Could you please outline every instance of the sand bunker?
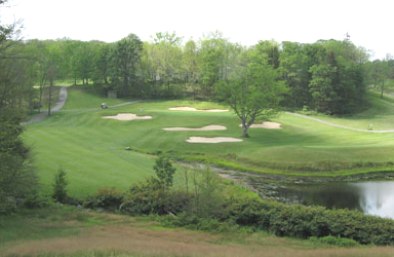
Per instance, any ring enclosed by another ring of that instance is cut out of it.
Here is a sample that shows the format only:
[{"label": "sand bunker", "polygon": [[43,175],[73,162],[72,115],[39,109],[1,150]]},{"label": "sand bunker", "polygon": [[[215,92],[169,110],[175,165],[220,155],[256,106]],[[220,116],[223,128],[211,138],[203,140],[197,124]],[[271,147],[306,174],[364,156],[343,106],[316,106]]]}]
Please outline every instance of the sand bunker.
[{"label": "sand bunker", "polygon": [[176,111],[192,111],[209,112],[227,112],[230,110],[224,109],[211,109],[203,110],[197,109],[193,107],[172,107],[170,108],[169,109],[169,110]]},{"label": "sand bunker", "polygon": [[123,121],[139,120],[143,120],[152,119],[152,117],[150,116],[137,116],[136,114],[128,113],[121,113],[114,116],[104,116],[101,118],[108,119],[113,119]]},{"label": "sand bunker", "polygon": [[220,131],[228,129],[224,126],[218,125],[209,125],[199,128],[193,128],[183,127],[179,127],[163,128],[163,130],[168,131]]},{"label": "sand bunker", "polygon": [[186,142],[191,143],[215,143],[234,142],[240,142],[244,141],[242,139],[227,137],[210,137],[212,138],[204,137],[189,137],[186,141]]},{"label": "sand bunker", "polygon": [[[249,127],[252,128],[256,128],[273,129],[281,129],[281,125],[280,123],[272,122],[263,122],[260,124],[253,124]],[[241,123],[240,128],[242,125]]]}]

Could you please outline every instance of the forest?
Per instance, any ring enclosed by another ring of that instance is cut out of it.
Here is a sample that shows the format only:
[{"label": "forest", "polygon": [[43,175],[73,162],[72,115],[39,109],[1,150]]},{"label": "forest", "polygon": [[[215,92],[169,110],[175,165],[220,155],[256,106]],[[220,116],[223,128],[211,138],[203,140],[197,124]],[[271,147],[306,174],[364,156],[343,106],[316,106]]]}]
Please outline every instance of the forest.
[{"label": "forest", "polygon": [[[68,39],[50,40],[33,40],[13,42],[12,47],[6,51],[16,53],[19,69],[26,69],[30,80],[29,85],[34,84],[41,93],[30,100],[30,108],[40,105],[43,89],[49,85],[50,79],[59,83],[91,85],[104,95],[110,95],[120,97],[163,99],[189,97],[196,99],[220,100],[221,85],[235,80],[244,67],[250,65],[252,59],[257,56],[266,71],[274,75],[274,79],[288,85],[285,95],[281,100],[281,105],[286,108],[307,109],[329,114],[345,114],[354,113],[362,109],[365,103],[365,93],[367,85],[374,85],[380,89],[383,95],[385,80],[393,77],[394,63],[389,55],[385,60],[368,61],[368,51],[355,45],[347,38],[341,41],[335,40],[320,40],[312,44],[292,42],[261,41],[253,46],[247,47],[228,41],[218,32],[196,41],[192,40],[185,42],[174,33],[157,33],[150,42],[142,42],[137,35],[131,34],[117,42],[109,43],[95,41],[85,42]],[[32,89],[28,86],[26,92]]]}]

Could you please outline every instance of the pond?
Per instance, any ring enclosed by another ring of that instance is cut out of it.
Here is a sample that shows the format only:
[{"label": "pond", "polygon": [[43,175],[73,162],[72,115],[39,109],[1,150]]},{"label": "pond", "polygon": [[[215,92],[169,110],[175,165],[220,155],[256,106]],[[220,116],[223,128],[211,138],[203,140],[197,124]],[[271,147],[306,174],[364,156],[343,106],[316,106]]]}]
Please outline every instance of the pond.
[{"label": "pond", "polygon": [[331,209],[344,209],[359,210],[367,214],[381,217],[394,219],[394,178],[391,174],[385,175],[386,180],[382,181],[346,182],[324,182],[322,179],[321,182],[308,182],[304,179],[291,179],[279,176],[258,174],[221,169],[216,167],[210,168],[224,178],[232,180],[247,186],[250,189],[260,194],[261,198],[269,198],[283,202],[304,204],[305,205],[319,205]]},{"label": "pond", "polygon": [[[372,182],[344,183],[299,184],[292,184],[284,186],[271,187],[271,197],[288,202],[305,204],[306,205],[320,205],[332,209],[337,209],[342,208],[360,210],[367,214],[394,219],[394,181],[377,181]],[[258,191],[262,187],[250,185]]]}]

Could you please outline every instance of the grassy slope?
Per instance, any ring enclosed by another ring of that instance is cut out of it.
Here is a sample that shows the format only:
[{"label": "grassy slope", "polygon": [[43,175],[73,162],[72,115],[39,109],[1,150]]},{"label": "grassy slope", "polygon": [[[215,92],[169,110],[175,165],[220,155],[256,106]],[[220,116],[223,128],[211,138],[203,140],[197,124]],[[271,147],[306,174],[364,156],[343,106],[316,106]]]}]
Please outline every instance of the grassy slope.
[{"label": "grassy slope", "polygon": [[[83,196],[95,192],[99,187],[112,186],[124,189],[152,174],[152,168],[155,156],[145,153],[169,152],[175,157],[190,159],[202,159],[236,168],[264,172],[304,175],[335,176],[377,170],[391,170],[391,167],[385,167],[386,163],[394,160],[393,133],[375,134],[336,128],[287,114],[283,114],[275,119],[284,125],[282,130],[250,129],[251,138],[241,143],[207,144],[189,144],[184,141],[190,136],[224,136],[239,137],[240,133],[239,122],[232,112],[220,113],[170,111],[169,106],[195,106],[199,108],[225,108],[212,103],[180,101],[145,101],[102,110],[98,107],[102,101],[111,106],[125,102],[117,99],[105,99],[73,89],[69,91],[69,98],[63,111],[40,123],[29,125],[24,134],[24,138],[28,144],[32,146],[34,158],[45,193],[49,192],[53,177],[58,168],[63,167],[69,174],[70,190],[73,196]],[[211,124],[225,125],[228,129],[224,131],[186,132],[164,132],[161,128],[178,126],[199,127]],[[141,115],[151,115],[154,119],[128,122],[102,119],[103,115],[113,115],[122,112],[129,112]],[[381,115],[390,115],[390,111],[394,109],[394,105],[374,99],[379,104],[387,105]],[[347,168],[362,164],[367,167],[347,171]],[[124,147],[130,147],[138,151],[126,151]],[[371,121],[380,120],[374,116],[370,116]],[[329,171],[336,168],[340,171]]]},{"label": "grassy slope", "polygon": [[75,257],[86,256],[154,256],[158,257],[181,256],[271,256],[284,256],[299,257],[318,256],[322,257],[329,256],[350,256],[365,257],[369,256],[384,257],[392,256],[394,247],[368,247],[339,248],[310,241],[276,237],[262,232],[253,233],[240,231],[221,233],[210,233],[174,228],[164,228],[151,220],[103,213],[99,213],[67,207],[54,206],[45,209],[28,211],[8,217],[1,217],[0,222],[2,228],[0,232],[0,256],[44,256],[48,257],[61,256],[71,256]]}]

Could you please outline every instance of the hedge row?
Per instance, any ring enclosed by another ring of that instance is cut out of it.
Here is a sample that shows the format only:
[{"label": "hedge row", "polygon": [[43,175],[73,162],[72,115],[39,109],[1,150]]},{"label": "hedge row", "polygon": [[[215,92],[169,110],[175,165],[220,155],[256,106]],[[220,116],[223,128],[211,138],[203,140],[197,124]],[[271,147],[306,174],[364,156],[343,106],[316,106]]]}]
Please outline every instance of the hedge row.
[{"label": "hedge row", "polygon": [[331,210],[321,207],[313,207],[298,205],[292,205],[274,202],[250,200],[252,201],[234,202],[229,206],[230,207],[228,219],[233,219],[236,224],[250,226],[271,232],[279,236],[290,236],[303,238],[332,236],[352,239],[362,244],[390,245],[394,245],[394,220],[364,215],[360,212],[341,209],[342,210]]}]

